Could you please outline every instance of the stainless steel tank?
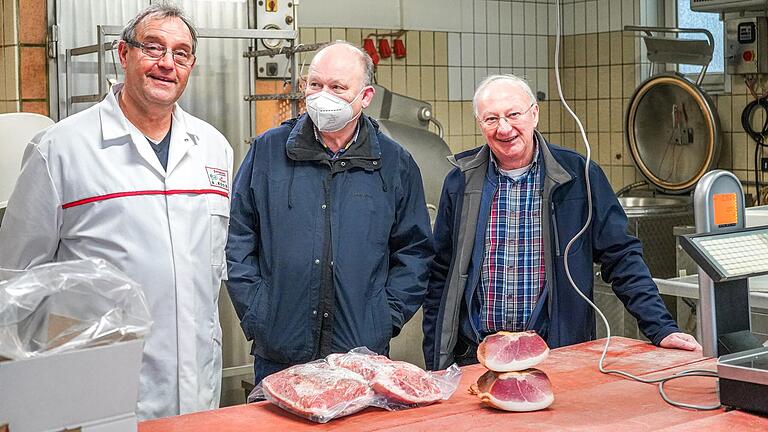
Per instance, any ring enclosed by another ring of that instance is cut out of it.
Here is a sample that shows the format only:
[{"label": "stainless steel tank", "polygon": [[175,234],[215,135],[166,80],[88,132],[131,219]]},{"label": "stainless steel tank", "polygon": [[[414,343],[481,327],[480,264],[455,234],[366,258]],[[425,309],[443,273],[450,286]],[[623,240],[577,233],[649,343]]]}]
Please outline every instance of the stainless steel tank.
[{"label": "stainless steel tank", "polygon": [[[676,276],[676,259],[677,249],[674,232],[675,227],[693,224],[693,213],[692,200],[686,196],[665,196],[663,197],[620,197],[619,200],[628,218],[628,233],[640,239],[643,246],[643,256],[653,277],[660,278],[670,278]],[[645,340],[637,325],[637,321],[626,309],[623,304],[614,293],[610,284],[603,281],[600,271],[600,266],[596,264],[594,268],[594,301],[605,315],[610,324],[613,335]],[[677,302],[673,296],[660,295],[673,318],[677,319]],[[597,338],[607,336],[602,320],[596,317]]]},{"label": "stainless steel tank", "polygon": [[[643,242],[645,258],[654,277],[666,278],[675,276],[675,243],[673,227],[677,225],[690,225],[693,220],[692,205],[688,194],[704,174],[713,168],[718,159],[721,145],[721,135],[718,115],[712,101],[699,85],[676,73],[662,73],[650,77],[639,85],[629,103],[626,111],[625,138],[634,162],[650,187],[656,191],[653,197],[634,197],[622,198],[622,204],[630,220],[629,231]],[[657,194],[675,194],[665,196]]]},{"label": "stainless steel tank", "polygon": [[693,209],[690,197],[684,196],[669,196],[665,197],[620,197],[619,200],[628,218],[628,233],[640,239],[643,245],[644,258],[653,276],[659,278],[669,278],[677,276],[676,271],[676,246],[674,232],[674,227],[693,224]]}]

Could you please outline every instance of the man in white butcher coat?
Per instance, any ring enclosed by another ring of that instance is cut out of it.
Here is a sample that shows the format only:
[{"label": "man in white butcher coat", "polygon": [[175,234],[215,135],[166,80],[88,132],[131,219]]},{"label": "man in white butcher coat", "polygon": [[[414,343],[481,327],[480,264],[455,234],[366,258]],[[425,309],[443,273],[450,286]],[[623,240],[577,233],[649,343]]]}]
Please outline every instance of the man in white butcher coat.
[{"label": "man in white butcher coat", "polygon": [[145,341],[137,413],[141,420],[219,407],[221,373],[221,332],[216,304],[222,279],[226,277],[225,246],[229,217],[229,199],[233,159],[231,145],[214,127],[188,114],[177,105],[195,63],[196,31],[180,9],[156,4],[138,14],[124,29],[118,48],[120,62],[125,71],[125,83],[114,85],[101,103],[65,119],[36,135],[26,149],[20,174],[0,228],[0,267],[23,269],[43,263],[93,257],[102,258],[117,266],[144,287],[154,323]]}]

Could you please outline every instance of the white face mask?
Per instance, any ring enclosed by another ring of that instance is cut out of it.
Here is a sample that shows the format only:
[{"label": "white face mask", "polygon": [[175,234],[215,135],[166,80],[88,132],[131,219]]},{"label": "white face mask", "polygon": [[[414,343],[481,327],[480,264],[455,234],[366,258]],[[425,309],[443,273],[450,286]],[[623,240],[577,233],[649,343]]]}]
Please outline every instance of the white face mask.
[{"label": "white face mask", "polygon": [[319,131],[324,132],[335,132],[340,130],[360,115],[363,109],[355,115],[353,112],[352,105],[363,92],[364,87],[351,102],[347,102],[335,95],[322,91],[313,94],[306,97],[306,111]]}]

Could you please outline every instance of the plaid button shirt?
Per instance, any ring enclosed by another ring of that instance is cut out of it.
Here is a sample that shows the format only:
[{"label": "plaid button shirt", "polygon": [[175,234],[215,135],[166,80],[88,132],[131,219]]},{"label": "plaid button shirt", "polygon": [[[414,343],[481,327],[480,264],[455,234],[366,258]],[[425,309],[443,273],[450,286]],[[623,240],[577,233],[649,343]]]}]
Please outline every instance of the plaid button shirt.
[{"label": "plaid button shirt", "polygon": [[493,198],[485,236],[485,247],[480,288],[480,331],[486,334],[503,330],[523,331],[541,293],[545,279],[543,248],[541,200],[539,194],[539,183],[538,148],[529,171],[515,180],[499,172],[494,160],[498,182],[498,188]]}]

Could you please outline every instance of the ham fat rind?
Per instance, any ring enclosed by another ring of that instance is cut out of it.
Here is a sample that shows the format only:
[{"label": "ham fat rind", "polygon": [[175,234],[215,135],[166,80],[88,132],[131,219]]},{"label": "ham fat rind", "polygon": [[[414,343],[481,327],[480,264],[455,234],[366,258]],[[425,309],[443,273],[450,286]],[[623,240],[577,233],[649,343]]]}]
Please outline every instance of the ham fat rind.
[{"label": "ham fat rind", "polygon": [[488,369],[497,372],[521,371],[533,367],[548,357],[549,349],[544,340],[536,333],[532,331],[522,332],[507,332],[503,331],[488,336],[479,344],[477,352],[478,361]]}]

